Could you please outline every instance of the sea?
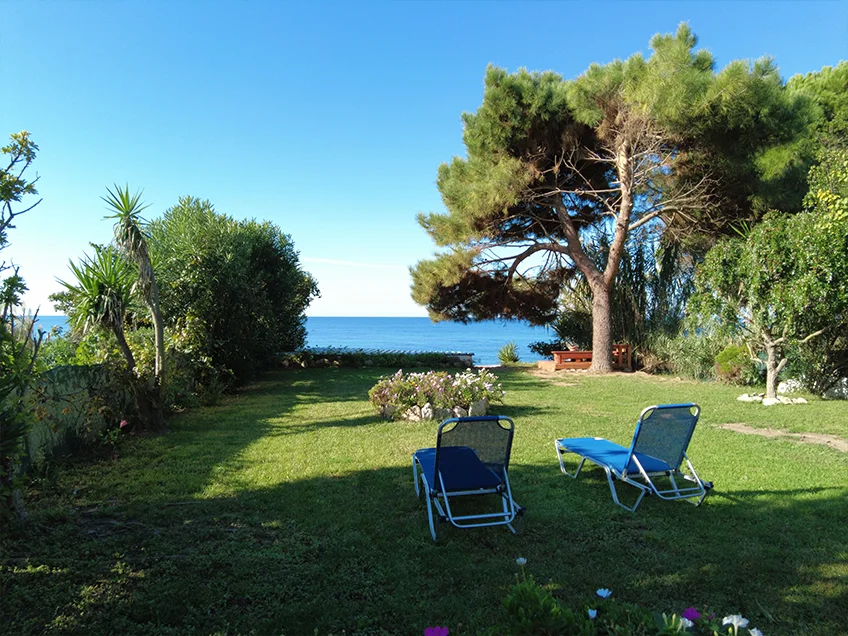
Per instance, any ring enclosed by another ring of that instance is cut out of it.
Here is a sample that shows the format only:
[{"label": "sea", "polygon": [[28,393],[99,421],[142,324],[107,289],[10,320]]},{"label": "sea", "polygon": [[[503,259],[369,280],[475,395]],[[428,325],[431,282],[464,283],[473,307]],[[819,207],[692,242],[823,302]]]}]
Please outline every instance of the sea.
[{"label": "sea", "polygon": [[[475,365],[492,365],[498,363],[498,351],[509,342],[514,342],[521,362],[532,362],[542,358],[528,348],[532,342],[552,340],[553,332],[543,327],[536,327],[520,321],[489,321],[466,324],[447,322],[432,323],[427,317],[307,317],[307,347],[318,348],[342,348],[389,351],[422,352],[448,352],[471,353]],[[39,324],[48,332],[53,326],[67,328],[66,316],[39,316]]]}]

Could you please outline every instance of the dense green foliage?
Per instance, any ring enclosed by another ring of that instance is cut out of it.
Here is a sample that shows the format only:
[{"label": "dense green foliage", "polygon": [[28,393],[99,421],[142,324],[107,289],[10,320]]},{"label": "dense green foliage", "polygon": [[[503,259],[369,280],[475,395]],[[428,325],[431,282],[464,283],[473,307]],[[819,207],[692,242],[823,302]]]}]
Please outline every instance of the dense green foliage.
[{"label": "dense green foliage", "polygon": [[[275,371],[219,405],[172,415],[169,435],[122,440],[99,461],[70,464],[31,485],[30,522],[0,533],[0,622],[8,633],[141,633],[376,634],[421,634],[426,626],[447,625],[452,636],[478,634],[501,619],[502,602],[515,580],[515,558],[526,557],[528,570],[565,607],[580,611],[598,588],[611,588],[617,601],[672,615],[692,606],[725,615],[740,613],[768,636],[837,634],[844,631],[848,505],[846,454],[824,445],[741,434],[720,426],[743,423],[761,431],[845,435],[845,404],[814,399],[806,406],[768,409],[735,401],[739,388],[627,374],[602,377],[576,374],[550,382],[522,370],[500,370],[507,401],[496,410],[516,421],[510,476],[514,497],[529,512],[518,537],[503,528],[447,529],[440,545],[431,542],[424,505],[414,494],[409,454],[436,442],[435,423],[381,421],[366,397],[369,388],[392,369],[322,369]],[[599,435],[625,445],[644,405],[694,400],[703,410],[688,453],[701,475],[716,484],[702,507],[648,498],[634,515],[613,504],[603,472],[586,466],[578,481],[561,475],[551,443],[557,437]]]},{"label": "dense green foliage", "polygon": [[[24,393],[32,381],[34,367],[43,336],[42,331],[34,335],[34,320],[19,318],[16,314],[20,309],[20,296],[27,288],[17,268],[0,259],[0,523],[16,513],[23,514],[22,503],[14,501],[18,484],[16,472],[25,436],[33,420],[24,399]],[[35,202],[22,209],[15,209],[25,198],[36,195],[35,180],[28,180],[23,176],[36,157],[38,146],[31,140],[27,131],[11,134],[10,144],[0,148],[0,218],[0,253],[8,244],[8,229],[14,228],[13,220],[17,217],[33,209],[41,200]]]},{"label": "dense green foliage", "polygon": [[[684,24],[674,36],[654,36],[650,59],[637,55],[602,66],[593,65],[575,81],[565,81],[554,72],[509,74],[492,66],[486,72],[483,102],[477,112],[463,114],[466,155],[440,167],[437,182],[448,213],[420,215],[418,220],[444,252],[413,267],[413,296],[435,319],[476,320],[496,317],[523,318],[536,323],[548,323],[555,312],[562,285],[579,271],[591,291],[593,369],[603,371],[611,368],[612,295],[629,234],[642,227],[678,238],[704,233],[728,232],[736,223],[755,219],[771,205],[799,209],[803,193],[793,186],[807,175],[800,145],[804,138],[808,99],[786,92],[775,66],[769,61],[733,62],[716,74],[710,53],[695,50],[696,38]],[[592,249],[603,241],[609,246],[606,250]]]},{"label": "dense green foliage", "polygon": [[724,240],[710,251],[696,276],[697,293],[692,299],[691,311],[707,322],[718,321],[718,325],[730,335],[742,335],[753,352],[765,353],[767,395],[774,398],[778,375],[788,361],[786,354],[791,345],[798,346],[822,335],[835,325],[841,329],[848,321],[848,222],[823,224],[817,214],[803,213],[791,217],[777,214],[769,215],[744,238]]},{"label": "dense green foliage", "polygon": [[237,381],[243,382],[271,365],[280,353],[294,350],[302,346],[305,338],[304,311],[317,292],[317,285],[310,275],[302,270],[290,237],[268,222],[242,221],[217,213],[209,202],[190,197],[185,197],[149,225],[151,255],[160,287],[160,300],[163,313],[178,348],[216,368],[232,372]]}]

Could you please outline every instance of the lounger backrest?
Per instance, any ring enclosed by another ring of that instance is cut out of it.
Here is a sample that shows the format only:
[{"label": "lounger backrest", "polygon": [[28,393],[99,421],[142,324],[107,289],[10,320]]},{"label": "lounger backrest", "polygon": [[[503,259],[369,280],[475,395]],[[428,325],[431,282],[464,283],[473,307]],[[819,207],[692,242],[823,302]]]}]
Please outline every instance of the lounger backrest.
[{"label": "lounger backrest", "polygon": [[655,405],[644,409],[637,424],[630,453],[641,453],[664,461],[673,469],[679,468],[691,438],[700,413],[699,407],[694,404]]},{"label": "lounger backrest", "polygon": [[503,416],[479,416],[481,417],[458,418],[447,420],[440,425],[437,440],[437,446],[436,469],[438,470],[438,461],[439,449],[452,446],[468,447],[474,450],[481,461],[498,475],[502,474],[504,469],[508,468],[514,431],[514,424],[511,419]]}]

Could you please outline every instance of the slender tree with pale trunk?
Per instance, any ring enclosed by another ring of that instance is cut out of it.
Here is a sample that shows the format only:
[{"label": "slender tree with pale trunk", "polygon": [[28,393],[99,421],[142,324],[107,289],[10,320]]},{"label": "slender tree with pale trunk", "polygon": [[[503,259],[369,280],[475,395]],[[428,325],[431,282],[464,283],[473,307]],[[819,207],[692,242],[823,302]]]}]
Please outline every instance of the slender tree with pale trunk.
[{"label": "slender tree with pale trunk", "polygon": [[827,218],[815,213],[808,212],[792,216],[778,213],[769,215],[743,238],[723,240],[711,250],[696,274],[696,292],[690,299],[690,310],[702,325],[716,324],[730,336],[739,336],[744,339],[753,361],[764,364],[766,369],[766,397],[775,398],[779,377],[789,360],[789,352],[816,339],[832,327],[848,324],[848,220]]}]

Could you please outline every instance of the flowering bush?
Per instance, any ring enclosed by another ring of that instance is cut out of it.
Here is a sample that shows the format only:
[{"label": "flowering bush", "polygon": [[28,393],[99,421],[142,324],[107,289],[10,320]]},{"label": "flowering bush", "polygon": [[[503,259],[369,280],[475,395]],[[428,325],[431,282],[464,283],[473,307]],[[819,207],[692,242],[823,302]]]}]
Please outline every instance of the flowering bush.
[{"label": "flowering bush", "polygon": [[402,370],[398,370],[394,375],[380,378],[378,382],[369,392],[370,401],[385,416],[401,416],[412,407],[423,407],[428,404],[435,410],[450,410],[459,407],[467,411],[474,403],[485,399],[490,402],[502,402],[505,394],[495,375],[483,368],[476,373],[469,369],[453,374],[442,371],[403,374]]}]

